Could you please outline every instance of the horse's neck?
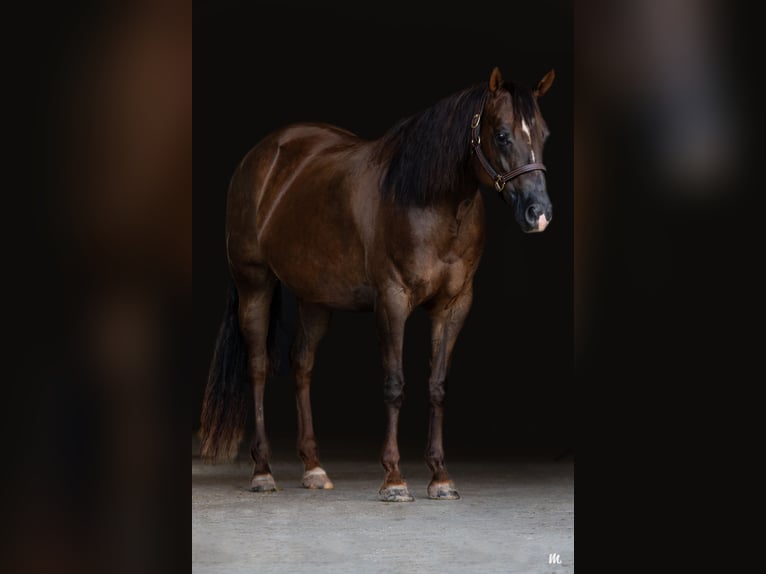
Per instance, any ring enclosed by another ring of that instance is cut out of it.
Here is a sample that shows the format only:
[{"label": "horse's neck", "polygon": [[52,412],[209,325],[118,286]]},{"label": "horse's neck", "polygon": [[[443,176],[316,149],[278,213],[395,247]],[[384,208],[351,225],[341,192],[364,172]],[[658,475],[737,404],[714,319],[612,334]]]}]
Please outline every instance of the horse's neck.
[{"label": "horse's neck", "polygon": [[464,208],[465,204],[472,201],[480,193],[478,182],[471,171],[464,176],[462,185],[456,188],[450,193],[433,204],[432,207],[448,213],[457,215],[460,210]]}]

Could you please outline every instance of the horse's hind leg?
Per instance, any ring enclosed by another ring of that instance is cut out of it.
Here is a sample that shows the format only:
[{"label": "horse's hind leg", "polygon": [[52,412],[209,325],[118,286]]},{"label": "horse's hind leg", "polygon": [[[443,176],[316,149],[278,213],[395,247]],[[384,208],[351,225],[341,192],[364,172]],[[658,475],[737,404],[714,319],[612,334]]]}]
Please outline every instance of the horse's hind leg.
[{"label": "horse's hind leg", "polygon": [[247,346],[248,376],[253,389],[255,413],[255,430],[251,447],[251,455],[255,463],[251,486],[251,491],[260,492],[277,490],[269,464],[271,452],[265,429],[264,412],[264,393],[268,370],[267,336],[268,334],[270,307],[274,289],[277,284],[275,275],[266,266],[251,266],[237,273],[236,281],[239,292],[239,322]]},{"label": "horse's hind leg", "polygon": [[314,434],[310,398],[310,385],[316,350],[321,339],[326,332],[331,314],[329,310],[323,307],[302,302],[299,302],[297,330],[292,350],[292,361],[296,382],[296,400],[298,416],[298,433],[297,448],[304,465],[303,486],[307,488],[332,489],[333,485],[326,473],[321,467],[317,455],[317,446]]}]

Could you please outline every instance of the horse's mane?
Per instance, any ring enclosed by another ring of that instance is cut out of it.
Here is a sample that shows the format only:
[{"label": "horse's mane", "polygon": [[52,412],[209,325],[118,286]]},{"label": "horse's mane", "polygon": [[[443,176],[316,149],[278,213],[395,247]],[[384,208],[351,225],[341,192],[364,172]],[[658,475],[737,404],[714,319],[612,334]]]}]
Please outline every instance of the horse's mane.
[{"label": "horse's mane", "polygon": [[[473,115],[478,112],[488,84],[482,83],[445,97],[433,106],[421,112],[400,121],[387,131],[381,139],[383,153],[391,159],[380,189],[385,197],[392,198],[397,204],[405,206],[423,206],[437,201],[462,186],[466,164],[470,157],[470,125]],[[535,103],[530,89],[507,82],[503,86],[511,93],[515,117],[523,117],[529,123],[535,115]]]}]

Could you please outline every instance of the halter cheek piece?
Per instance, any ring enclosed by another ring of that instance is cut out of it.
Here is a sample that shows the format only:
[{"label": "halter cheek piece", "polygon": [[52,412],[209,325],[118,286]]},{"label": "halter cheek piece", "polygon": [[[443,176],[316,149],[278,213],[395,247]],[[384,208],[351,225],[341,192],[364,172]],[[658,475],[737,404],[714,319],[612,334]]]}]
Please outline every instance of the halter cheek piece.
[{"label": "halter cheek piece", "polygon": [[499,173],[494,169],[481,149],[480,126],[481,117],[489,94],[485,94],[482,100],[480,111],[473,116],[471,123],[471,146],[473,151],[486,171],[494,182],[494,187],[498,192],[502,192],[507,182],[525,173],[538,170],[543,172],[547,171],[546,167],[541,163],[530,163],[516,168],[510,171],[503,173]]}]

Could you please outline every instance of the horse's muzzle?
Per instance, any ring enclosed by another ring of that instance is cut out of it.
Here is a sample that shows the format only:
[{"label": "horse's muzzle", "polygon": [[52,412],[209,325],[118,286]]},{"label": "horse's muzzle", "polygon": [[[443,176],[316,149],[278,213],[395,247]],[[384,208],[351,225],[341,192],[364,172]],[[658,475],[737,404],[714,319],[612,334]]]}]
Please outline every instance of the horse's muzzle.
[{"label": "horse's muzzle", "polygon": [[527,207],[524,214],[525,223],[527,224],[527,232],[540,232],[544,230],[550,222],[552,216],[550,207],[545,207],[541,204],[535,203]]}]

